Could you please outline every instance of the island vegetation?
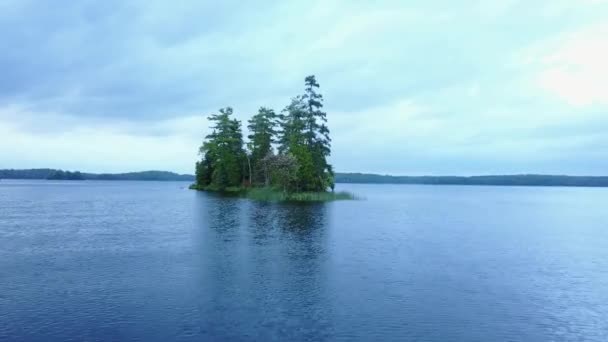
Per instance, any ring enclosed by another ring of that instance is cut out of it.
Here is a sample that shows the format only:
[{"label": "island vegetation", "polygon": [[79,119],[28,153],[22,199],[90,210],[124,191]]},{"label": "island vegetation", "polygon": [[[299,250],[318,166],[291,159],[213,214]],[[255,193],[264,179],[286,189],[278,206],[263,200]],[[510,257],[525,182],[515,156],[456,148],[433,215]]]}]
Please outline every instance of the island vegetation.
[{"label": "island vegetation", "polygon": [[199,151],[202,158],[195,165],[196,182],[191,188],[198,190],[241,193],[252,199],[274,201],[324,201],[354,198],[350,193],[334,193],[334,170],[327,160],[331,152],[331,143],[330,132],[327,126],[327,115],[323,110],[323,96],[318,92],[319,86],[315,76],[305,77],[305,86],[304,93],[293,98],[289,104],[279,113],[264,106],[246,122],[249,133],[246,143],[243,135],[241,122],[233,117],[233,109],[229,107],[223,108],[208,117],[211,124],[211,133],[206,136]]}]

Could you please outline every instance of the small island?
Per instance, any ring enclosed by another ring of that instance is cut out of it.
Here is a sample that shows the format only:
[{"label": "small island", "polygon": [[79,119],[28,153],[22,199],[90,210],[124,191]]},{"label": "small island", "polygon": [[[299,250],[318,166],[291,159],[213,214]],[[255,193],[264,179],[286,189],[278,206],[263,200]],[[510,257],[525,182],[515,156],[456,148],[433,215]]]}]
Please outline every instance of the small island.
[{"label": "small island", "polygon": [[334,171],[327,159],[331,152],[329,130],[327,126],[327,115],[322,110],[324,97],[316,91],[320,87],[314,75],[305,78],[305,89],[304,94],[294,97],[289,105],[278,114],[272,109],[262,107],[248,122],[248,142],[244,141],[241,122],[233,117],[233,109],[229,107],[223,108],[208,117],[211,124],[212,133],[206,136],[199,150],[202,159],[196,162],[195,183],[189,188],[197,190],[239,194],[255,200],[270,201],[327,201],[347,199],[355,199],[352,194],[344,192],[334,192]]}]

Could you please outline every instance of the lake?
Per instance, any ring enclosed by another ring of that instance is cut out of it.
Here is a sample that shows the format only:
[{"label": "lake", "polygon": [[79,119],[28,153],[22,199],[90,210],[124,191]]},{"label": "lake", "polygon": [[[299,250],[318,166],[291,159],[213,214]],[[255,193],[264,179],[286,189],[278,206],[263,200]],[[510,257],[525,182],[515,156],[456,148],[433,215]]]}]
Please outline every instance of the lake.
[{"label": "lake", "polygon": [[608,341],[608,188],[565,188],[386,185],[338,185],[338,189],[352,191],[365,200],[300,205],[268,204],[187,190],[187,182],[105,182],[15,181],[1,180],[0,185],[0,341],[107,341],[122,340],[167,341],[171,340],[246,341]]}]

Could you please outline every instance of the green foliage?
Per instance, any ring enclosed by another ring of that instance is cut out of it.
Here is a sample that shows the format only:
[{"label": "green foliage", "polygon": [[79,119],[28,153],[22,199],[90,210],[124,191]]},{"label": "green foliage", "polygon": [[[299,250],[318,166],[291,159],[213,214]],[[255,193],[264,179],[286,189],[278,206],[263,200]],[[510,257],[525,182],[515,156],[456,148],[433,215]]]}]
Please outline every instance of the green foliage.
[{"label": "green foliage", "polygon": [[135,172],[115,174],[83,174],[86,179],[97,180],[108,180],[149,181],[190,181],[194,180],[194,176],[190,175],[182,175],[171,172],[163,171],[144,171],[142,172]]},{"label": "green foliage", "polygon": [[327,163],[327,158],[330,154],[330,143],[329,130],[326,124],[327,122],[326,113],[322,111],[323,103],[322,95],[317,93],[319,86],[314,76],[308,76],[305,80],[305,94],[292,99],[292,103],[284,109],[280,117],[281,129],[279,152],[289,152],[295,157],[299,165],[297,185],[298,191],[326,191],[328,187],[333,189],[333,168]]},{"label": "green foliage", "polygon": [[245,173],[245,168],[244,168],[246,157],[243,147],[243,139],[240,121],[231,118],[233,111],[231,107],[227,107],[219,110],[219,114],[213,114],[208,118],[212,125],[212,133],[206,136],[206,140],[201,147],[199,151],[204,158],[196,164],[196,174],[197,184],[203,187],[211,185],[221,190],[231,187],[238,187],[242,184]]},{"label": "green foliage", "polygon": [[[182,175],[171,172],[163,171],[145,171],[141,172],[135,172],[115,174],[106,174],[80,173],[82,179],[89,180],[103,180],[154,181],[190,181],[195,180],[195,177],[191,175]],[[62,170],[48,169],[4,169],[0,171],[0,179],[46,179],[52,177],[50,176]],[[70,173],[74,174],[78,173],[78,171]],[[77,179],[81,179],[78,175]]]},{"label": "green foliage", "polygon": [[328,192],[308,192],[286,193],[280,189],[266,187],[262,188],[252,188],[245,193],[246,197],[253,200],[271,202],[323,202],[339,200],[351,200],[356,199],[353,194],[346,192],[340,192],[336,193]]},{"label": "green foliage", "polygon": [[353,200],[357,198],[353,194],[346,192],[304,192],[302,193],[298,193],[288,194],[287,201],[302,202],[322,202],[340,200]]},{"label": "green foliage", "polygon": [[261,107],[258,112],[248,122],[248,128],[250,133],[248,136],[249,142],[247,143],[253,161],[257,161],[265,157],[268,153],[272,152],[272,145],[275,141],[274,139],[276,134],[277,116],[274,110],[263,107]]},{"label": "green foliage", "polygon": [[282,189],[274,187],[261,187],[247,188],[229,187],[221,190],[211,185],[205,187],[201,187],[196,184],[192,184],[189,188],[193,190],[219,192],[222,194],[232,196],[241,196],[252,200],[270,202],[324,202],[340,200],[353,200],[357,198],[352,194],[347,192],[339,192],[335,193],[331,192],[312,192],[290,193],[284,192]]},{"label": "green foliage", "polygon": [[230,187],[220,188],[212,184],[205,186],[201,186],[195,183],[190,185],[188,189],[203,191],[219,192],[227,194],[242,194],[246,193],[247,189],[243,187],[236,187],[234,186]]},{"label": "green foliage", "polygon": [[256,115],[253,116],[248,122],[248,128],[250,133],[248,136],[249,141],[247,144],[250,154],[248,162],[248,166],[250,173],[250,179],[251,183],[256,184],[264,183],[268,187],[270,179],[268,165],[262,162],[265,157],[273,153],[272,145],[275,141],[276,129],[277,121],[276,123],[277,116],[274,110],[263,107],[261,107]]},{"label": "green foliage", "polygon": [[296,189],[298,178],[298,173],[300,168],[296,158],[292,154],[289,153],[276,155],[268,154],[262,161],[263,166],[269,169],[269,180],[273,181],[265,183],[270,183],[280,188],[285,193],[292,192]]},{"label": "green foliage", "polygon": [[211,182],[211,178],[212,170],[210,160],[207,156],[203,160],[196,162],[196,167],[195,171],[196,183],[199,184],[210,184]]},{"label": "green foliage", "polygon": [[[220,109],[219,114],[213,114],[208,118],[212,123],[212,133],[208,135],[200,149],[202,159],[196,163],[196,188],[201,189],[225,191],[230,187],[238,187],[248,184],[253,186],[279,189],[287,197],[300,193],[324,193],[330,188],[333,192],[334,184],[333,169],[326,160],[330,153],[330,140],[326,114],[323,110],[323,96],[317,92],[319,85],[314,76],[308,76],[305,80],[304,94],[293,98],[290,104],[278,115],[271,109],[263,107],[247,122],[249,132],[247,145],[248,153],[244,150],[240,121],[231,118],[233,108]],[[274,154],[273,144],[277,144],[278,154]]]}]

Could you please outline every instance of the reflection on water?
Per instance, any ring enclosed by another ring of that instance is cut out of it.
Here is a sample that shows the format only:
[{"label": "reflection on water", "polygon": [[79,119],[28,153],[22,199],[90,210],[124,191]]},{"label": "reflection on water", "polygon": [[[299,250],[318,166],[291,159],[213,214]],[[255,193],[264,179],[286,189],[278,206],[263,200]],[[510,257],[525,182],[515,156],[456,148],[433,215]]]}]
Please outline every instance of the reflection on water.
[{"label": "reflection on water", "polygon": [[279,339],[288,340],[298,337],[319,340],[329,336],[328,294],[326,290],[327,270],[325,266],[327,209],[324,204],[290,205],[252,202],[237,198],[209,196],[200,196],[200,206],[204,208],[196,219],[200,234],[201,266],[200,290],[204,297],[201,315],[205,318],[202,324],[209,335],[231,339],[243,338],[243,332],[255,331],[262,335],[253,336],[259,340]]}]

